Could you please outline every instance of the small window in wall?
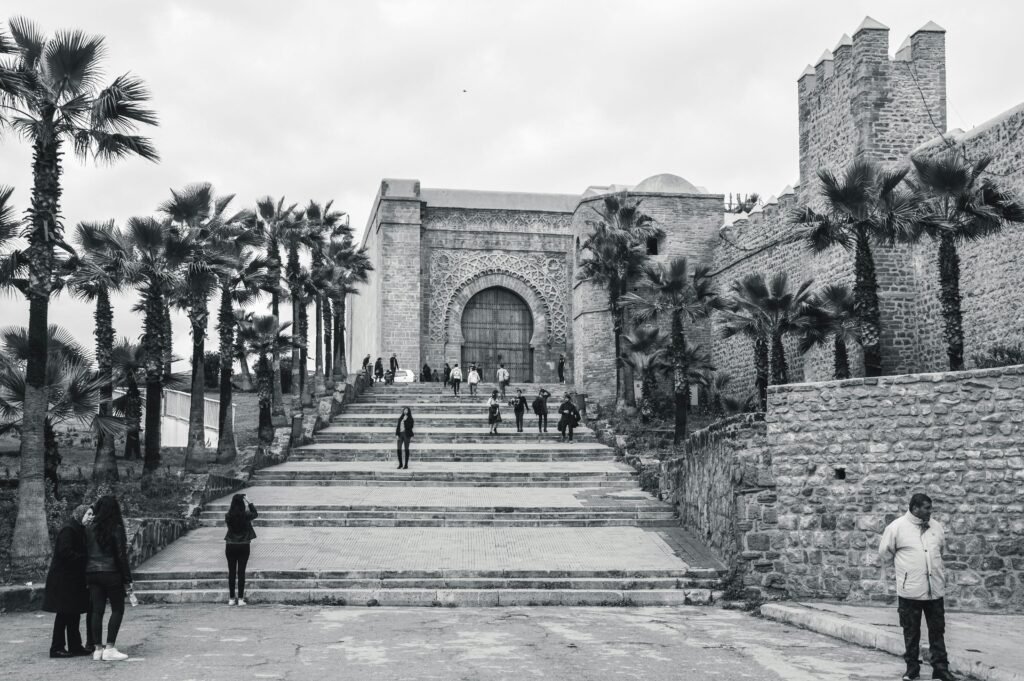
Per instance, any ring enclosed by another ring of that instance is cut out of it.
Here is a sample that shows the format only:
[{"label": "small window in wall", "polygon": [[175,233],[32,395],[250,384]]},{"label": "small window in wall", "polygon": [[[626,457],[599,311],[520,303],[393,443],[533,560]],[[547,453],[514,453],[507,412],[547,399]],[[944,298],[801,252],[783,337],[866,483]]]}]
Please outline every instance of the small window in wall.
[{"label": "small window in wall", "polygon": [[657,237],[649,237],[646,242],[647,254],[650,255],[659,255],[659,241]]}]

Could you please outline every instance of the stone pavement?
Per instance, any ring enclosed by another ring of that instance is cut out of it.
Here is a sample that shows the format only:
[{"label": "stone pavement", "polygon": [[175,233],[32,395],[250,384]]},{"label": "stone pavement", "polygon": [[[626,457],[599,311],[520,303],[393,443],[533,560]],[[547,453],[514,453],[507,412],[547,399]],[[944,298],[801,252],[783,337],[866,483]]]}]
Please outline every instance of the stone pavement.
[{"label": "stone pavement", "polygon": [[[969,674],[984,681],[1024,681],[1024,616],[974,613],[947,611],[945,636],[951,669],[959,674]],[[766,604],[761,607],[761,614],[771,619],[796,625],[852,643],[902,656],[904,644],[895,606],[859,606],[820,602]],[[922,620],[922,659],[927,661],[927,628]],[[923,673],[922,679],[930,675],[930,668],[925,664],[927,675]]]},{"label": "stone pavement", "polygon": [[650,681],[870,681],[900,678],[903,662],[891,655],[850,645],[829,637],[720,608],[508,608],[503,610],[466,608],[322,608],[307,606],[251,606],[244,608],[210,605],[145,605],[128,610],[117,646],[133,658],[123,663],[96,663],[90,659],[52,660],[46,657],[53,616],[42,613],[20,613],[0,616],[0,668],[11,681],[53,681],[102,679],[106,681],[168,680],[217,681],[350,679],[354,681],[504,681],[523,679],[562,681],[599,681],[623,679]]}]

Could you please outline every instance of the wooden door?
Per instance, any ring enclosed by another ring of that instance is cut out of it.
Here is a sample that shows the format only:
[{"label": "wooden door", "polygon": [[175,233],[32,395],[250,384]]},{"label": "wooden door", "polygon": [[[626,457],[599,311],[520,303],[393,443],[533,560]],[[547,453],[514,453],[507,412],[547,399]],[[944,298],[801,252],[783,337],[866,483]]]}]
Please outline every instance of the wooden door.
[{"label": "wooden door", "polygon": [[533,381],[532,352],[529,344],[533,333],[533,322],[528,306],[520,297],[508,289],[493,287],[479,292],[470,299],[464,310],[461,325],[464,341],[461,358],[464,377],[468,375],[469,367],[474,364],[483,369],[481,376],[482,381],[495,382],[498,365],[502,362],[510,373],[510,380],[516,383]]}]

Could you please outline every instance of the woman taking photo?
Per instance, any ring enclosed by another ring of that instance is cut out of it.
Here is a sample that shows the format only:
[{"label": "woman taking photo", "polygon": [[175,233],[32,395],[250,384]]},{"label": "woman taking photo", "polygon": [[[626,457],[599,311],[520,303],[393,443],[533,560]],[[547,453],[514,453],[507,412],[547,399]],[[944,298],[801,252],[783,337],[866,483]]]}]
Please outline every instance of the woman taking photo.
[{"label": "woman taking photo", "polygon": [[494,389],[487,403],[488,409],[488,414],[489,434],[498,435],[497,427],[501,420],[500,409],[500,404],[498,400],[498,391]]},{"label": "woman taking photo", "polygon": [[[85,530],[87,549],[86,582],[88,587],[90,602],[89,626],[95,647],[93,659],[99,661],[120,661],[128,659],[127,655],[119,652],[114,645],[124,616],[126,588],[130,592],[133,581],[127,557],[127,539],[121,509],[116,498],[112,496],[102,496],[93,505],[94,520]],[[102,645],[104,610],[108,601],[112,612],[107,625],[106,646]]]},{"label": "woman taking photo", "polygon": [[[409,455],[409,445],[413,434],[414,420],[409,407],[404,407],[399,418],[396,428],[397,446],[398,469],[408,469]],[[404,447],[405,458],[403,463],[402,451]]]},{"label": "woman taking photo", "polygon": [[89,505],[81,505],[74,509],[72,515],[57,535],[51,564],[46,578],[45,591],[42,610],[55,613],[52,641],[49,654],[50,658],[63,658],[93,654],[93,644],[89,622],[86,623],[87,637],[87,646],[83,648],[80,630],[80,614],[89,612],[89,595],[86,584],[85,574],[88,555],[87,550],[85,525],[91,523],[93,514]]},{"label": "woman taking photo", "polygon": [[[245,494],[235,494],[225,518],[227,529],[225,537],[225,553],[228,565],[229,598],[228,605],[243,606],[247,604],[244,598],[246,568],[250,553],[250,542],[257,537],[251,523],[258,515],[256,508],[247,498]],[[237,579],[237,599],[236,596],[236,577]]]}]

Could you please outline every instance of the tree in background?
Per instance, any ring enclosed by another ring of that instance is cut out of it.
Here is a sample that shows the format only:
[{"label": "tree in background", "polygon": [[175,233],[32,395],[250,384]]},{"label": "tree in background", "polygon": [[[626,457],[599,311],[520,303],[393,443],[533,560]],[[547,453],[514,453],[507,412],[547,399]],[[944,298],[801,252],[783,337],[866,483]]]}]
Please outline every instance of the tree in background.
[{"label": "tree in background", "polygon": [[[312,245],[313,300],[315,305],[316,334],[314,366],[314,391],[318,394],[323,394],[327,389],[329,380],[333,386],[331,374],[332,356],[330,342],[332,330],[331,321],[330,289],[336,272],[332,268],[328,269],[325,252],[333,240],[352,235],[346,212],[332,210],[333,201],[328,201],[323,205],[311,200],[305,211],[312,234],[316,236]],[[328,351],[325,358],[324,347],[325,333],[328,340]]]},{"label": "tree in background", "polygon": [[833,379],[846,379],[851,377],[848,351],[850,346],[859,344],[859,326],[856,314],[854,296],[847,286],[830,284],[815,294],[811,303],[802,310],[796,321],[800,338],[800,352],[805,353],[817,346],[824,346],[830,337],[833,342]]},{"label": "tree in background", "polygon": [[641,376],[641,396],[637,403],[642,422],[648,423],[654,414],[654,404],[657,381],[657,373],[667,367],[665,343],[659,328],[649,325],[636,327],[623,335],[624,350],[623,361],[637,374]]},{"label": "tree in background", "polygon": [[926,235],[938,244],[939,288],[945,338],[950,370],[957,371],[964,369],[964,338],[961,307],[959,243],[979,240],[999,232],[1009,223],[1024,223],[1024,205],[1014,194],[1001,188],[993,181],[982,176],[992,161],[990,156],[972,162],[952,150],[935,158],[919,157],[911,159],[917,172],[913,184],[920,188],[923,209],[918,224],[918,236]]},{"label": "tree in background", "polygon": [[127,338],[122,338],[113,348],[111,354],[111,363],[115,383],[124,389],[125,394],[114,402],[115,409],[119,408],[124,416],[126,437],[125,441],[124,460],[134,461],[141,458],[140,438],[142,413],[142,399],[139,383],[146,380],[147,372],[146,356],[142,344],[132,342]]},{"label": "tree in background", "polygon": [[17,516],[11,552],[15,563],[32,566],[48,562],[50,551],[45,513],[44,462],[40,453],[45,451],[47,357],[46,342],[49,297],[63,284],[58,280],[60,253],[74,253],[64,239],[60,204],[62,157],[67,144],[79,158],[111,162],[135,155],[156,162],[158,155],[148,139],[135,134],[139,125],[156,125],[156,115],[145,106],[150,96],[142,81],[128,74],[119,76],[107,88],[99,89],[100,68],[105,56],[104,39],[75,30],[59,32],[52,37],[45,36],[34,23],[20,17],[9,21],[9,35],[0,31],[0,126],[10,128],[33,146],[33,182],[25,236],[29,247],[19,255],[27,271],[25,294],[29,301],[29,334],[33,341],[27,362]]},{"label": "tree in background", "polygon": [[332,239],[325,253],[325,264],[334,270],[330,276],[333,281],[330,294],[333,311],[333,322],[332,371],[335,384],[342,383],[347,379],[347,365],[345,340],[347,303],[347,295],[357,295],[359,286],[368,282],[369,274],[373,269],[365,248],[357,247],[350,235]]},{"label": "tree in background", "polygon": [[866,376],[878,376],[882,374],[881,324],[877,277],[871,241],[888,244],[913,240],[920,212],[920,195],[910,186],[903,183],[909,169],[883,169],[875,162],[865,158],[858,158],[847,165],[840,177],[827,169],[819,169],[820,195],[824,207],[821,212],[808,207],[798,207],[789,214],[789,221],[806,228],[805,239],[812,252],[821,253],[835,246],[854,251],[854,295]]}]

